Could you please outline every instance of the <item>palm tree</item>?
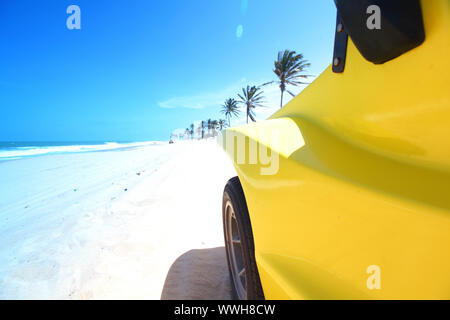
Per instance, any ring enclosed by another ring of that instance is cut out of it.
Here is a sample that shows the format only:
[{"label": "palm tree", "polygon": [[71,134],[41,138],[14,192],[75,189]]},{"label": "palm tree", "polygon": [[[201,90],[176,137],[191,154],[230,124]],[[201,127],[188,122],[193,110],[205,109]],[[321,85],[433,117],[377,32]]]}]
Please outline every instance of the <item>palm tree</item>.
[{"label": "palm tree", "polygon": [[220,132],[225,126],[226,128],[226,120],[222,119],[221,118],[218,122],[218,128]]},{"label": "palm tree", "polygon": [[211,123],[212,131],[213,131],[212,135],[215,136],[216,134],[216,130],[218,126],[218,121],[216,120],[212,120]]},{"label": "palm tree", "polygon": [[230,124],[231,118],[233,116],[238,116],[240,112],[238,105],[238,102],[234,99],[230,98],[226,100],[222,107],[221,112],[221,113],[225,114],[225,115],[228,120],[228,125],[231,126],[231,122]]},{"label": "palm tree", "polygon": [[255,117],[253,109],[257,107],[263,107],[261,104],[264,98],[263,99],[262,93],[263,93],[260,87],[250,86],[245,87],[247,88],[242,88],[243,95],[237,94],[240,99],[239,103],[240,103],[246,106],[246,113],[247,123],[249,122],[248,121],[249,116],[251,120],[255,122]]},{"label": "palm tree", "polygon": [[190,126],[190,130],[189,130],[191,138],[192,140],[194,136],[194,124],[191,124]]},{"label": "palm tree", "polygon": [[202,140],[204,137],[204,133],[205,129],[207,126],[207,125],[206,121],[202,121],[201,124],[201,136]]},{"label": "palm tree", "polygon": [[212,121],[211,119],[208,119],[206,123],[207,125],[208,133],[208,137],[211,135]]},{"label": "palm tree", "polygon": [[304,79],[310,76],[302,74],[310,65],[307,61],[303,59],[302,53],[298,54],[294,51],[286,50],[278,52],[278,57],[274,64],[274,72],[278,78],[277,82],[279,85],[281,92],[281,96],[280,109],[283,105],[283,95],[285,90],[294,97],[295,95],[285,88],[288,85],[296,86],[300,84],[307,84],[304,82],[299,81],[300,78]]}]

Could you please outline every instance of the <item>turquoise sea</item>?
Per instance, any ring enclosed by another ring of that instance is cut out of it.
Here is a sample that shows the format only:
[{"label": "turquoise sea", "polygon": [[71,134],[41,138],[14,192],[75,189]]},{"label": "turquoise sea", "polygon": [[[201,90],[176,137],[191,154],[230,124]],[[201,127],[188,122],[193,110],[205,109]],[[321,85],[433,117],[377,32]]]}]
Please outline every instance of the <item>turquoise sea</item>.
[{"label": "turquoise sea", "polygon": [[20,159],[22,158],[39,156],[51,154],[72,153],[103,151],[143,145],[152,144],[152,142],[121,142],[99,141],[93,141],[89,142],[83,141],[73,142],[58,142],[40,141],[38,142],[0,142],[0,161]]}]

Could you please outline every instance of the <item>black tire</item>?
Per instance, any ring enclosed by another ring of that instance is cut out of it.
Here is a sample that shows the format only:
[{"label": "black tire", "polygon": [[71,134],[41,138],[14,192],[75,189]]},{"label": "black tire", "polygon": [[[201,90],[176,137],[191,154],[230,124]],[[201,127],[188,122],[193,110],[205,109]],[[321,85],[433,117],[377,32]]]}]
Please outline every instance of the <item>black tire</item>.
[{"label": "black tire", "polygon": [[[244,193],[238,177],[234,177],[228,181],[224,189],[222,209],[225,243],[227,258],[234,298],[245,300],[265,300],[255,259],[254,241],[250,219]],[[241,271],[244,275],[238,276],[239,272],[237,270],[239,264],[245,268],[245,271]],[[241,290],[245,283],[245,291]],[[240,251],[241,255],[237,252]]]}]

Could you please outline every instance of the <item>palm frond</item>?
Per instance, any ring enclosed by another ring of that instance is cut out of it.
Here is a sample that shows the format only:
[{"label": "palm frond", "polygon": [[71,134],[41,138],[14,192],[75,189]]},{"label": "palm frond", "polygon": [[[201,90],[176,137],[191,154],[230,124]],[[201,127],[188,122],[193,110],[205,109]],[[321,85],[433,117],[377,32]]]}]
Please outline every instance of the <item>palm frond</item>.
[{"label": "palm frond", "polygon": [[294,96],[291,92],[286,89],[286,85],[297,86],[303,84],[308,84],[297,79],[305,79],[311,76],[303,73],[305,70],[310,67],[310,63],[304,59],[303,54],[288,50],[278,52],[277,60],[274,63],[274,72],[278,78],[277,84],[278,82],[281,92],[281,105],[282,107],[283,96],[283,92],[286,90],[290,94]]},{"label": "palm frond", "polygon": [[257,107],[264,107],[261,105],[264,99],[263,94],[261,87],[265,84],[258,86],[251,86],[247,85],[247,87],[242,89],[242,95],[240,94],[237,95],[239,99],[239,103],[245,106],[246,110],[247,122],[249,117],[252,121],[256,121],[255,116],[253,109]]}]

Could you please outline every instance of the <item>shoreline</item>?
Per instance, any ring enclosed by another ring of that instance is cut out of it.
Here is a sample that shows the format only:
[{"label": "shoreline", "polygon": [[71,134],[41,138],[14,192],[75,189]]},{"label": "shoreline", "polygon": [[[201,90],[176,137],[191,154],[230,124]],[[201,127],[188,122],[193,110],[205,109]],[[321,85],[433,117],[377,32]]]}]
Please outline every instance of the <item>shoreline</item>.
[{"label": "shoreline", "polygon": [[[143,142],[129,142],[125,143],[117,142],[108,142],[100,143],[94,142],[91,144],[85,144],[88,142],[77,144],[75,141],[74,144],[65,144],[62,141],[59,146],[56,141],[54,145],[50,144],[34,145],[25,146],[13,147],[0,147],[0,164],[4,162],[9,161],[52,155],[57,155],[76,154],[94,152],[100,152],[119,151],[125,149],[133,148],[168,144],[168,141],[147,141]],[[84,149],[70,151],[66,150],[61,150],[61,148],[86,148]],[[56,151],[51,151],[39,153],[32,153],[35,151],[52,150],[52,149]],[[10,156],[2,156],[2,153],[9,153],[7,152],[14,154]],[[30,154],[23,154],[28,151]]]}]

